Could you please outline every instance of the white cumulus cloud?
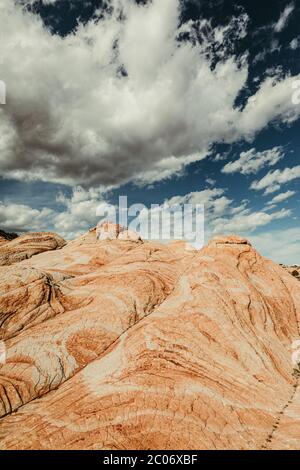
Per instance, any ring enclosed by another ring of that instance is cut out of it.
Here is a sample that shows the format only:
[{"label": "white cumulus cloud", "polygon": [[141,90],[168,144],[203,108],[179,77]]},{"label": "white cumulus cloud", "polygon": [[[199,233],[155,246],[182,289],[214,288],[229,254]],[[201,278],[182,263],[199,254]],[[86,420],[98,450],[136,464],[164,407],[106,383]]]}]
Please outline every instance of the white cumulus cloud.
[{"label": "white cumulus cloud", "polygon": [[34,209],[27,205],[12,203],[5,203],[0,200],[0,225],[2,229],[15,232],[32,231],[45,231],[51,225],[54,211],[48,208],[43,208],[42,210]]},{"label": "white cumulus cloud", "polygon": [[279,33],[280,32],[284,30],[287,25],[291,15],[293,12],[295,8],[295,7],[294,3],[290,3],[292,4],[287,5],[283,11],[282,12],[277,22],[275,23],[274,28],[275,32]]},{"label": "white cumulus cloud", "polygon": [[266,166],[273,166],[281,160],[284,156],[282,148],[278,147],[275,147],[272,149],[260,152],[253,148],[240,154],[240,158],[238,160],[230,162],[223,167],[222,172],[228,174],[238,172],[247,175],[256,173],[260,170]]},{"label": "white cumulus cloud", "polygon": [[[109,0],[114,10],[77,28],[73,33],[63,37],[51,34],[38,15],[27,12],[12,0],[0,0],[0,29],[2,77],[7,86],[7,106],[0,108],[0,175],[7,178],[34,179],[71,184],[93,185],[97,184],[118,185],[132,180],[144,184],[181,174],[187,164],[200,160],[208,154],[212,143],[221,141],[231,143],[242,138],[252,139],[255,134],[275,120],[288,124],[300,116],[300,108],[291,103],[292,83],[296,77],[266,78],[244,108],[236,107],[236,100],[248,80],[248,65],[246,56],[237,58],[232,51],[232,43],[245,36],[248,18],[244,15],[232,19],[227,26],[214,28],[208,20],[180,25],[180,0],[155,0],[145,5],[138,5],[132,0]],[[202,38],[201,42],[195,41],[195,27]]]},{"label": "white cumulus cloud", "polygon": [[214,221],[214,232],[220,234],[236,233],[239,234],[248,234],[254,231],[258,228],[265,226],[271,223],[272,221],[282,219],[289,217],[293,212],[289,209],[283,209],[277,212],[269,213],[265,211],[256,211],[252,212],[246,211],[236,214],[230,218],[221,218]]},{"label": "white cumulus cloud", "polygon": [[296,50],[299,46],[299,38],[294,38],[290,43],[290,47],[292,50]]},{"label": "white cumulus cloud", "polygon": [[268,202],[268,205],[279,204],[277,203],[283,202],[289,199],[297,193],[294,191],[286,191],[286,192],[279,194],[272,199],[272,200]]},{"label": "white cumulus cloud", "polygon": [[258,190],[265,190],[265,194],[270,194],[279,190],[281,186],[296,179],[300,178],[300,165],[290,168],[286,168],[282,170],[278,169],[271,171],[265,175],[262,179],[254,181],[251,185],[251,189]]},{"label": "white cumulus cloud", "polygon": [[178,204],[203,204],[205,208],[205,222],[206,240],[210,239],[214,234],[235,234],[246,235],[261,227],[266,226],[275,220],[279,220],[289,217],[293,212],[289,209],[284,209],[270,213],[266,210],[256,211],[251,210],[247,201],[242,201],[241,205],[236,205],[233,200],[227,197],[225,189],[217,188],[197,192],[193,192],[182,196],[176,196],[166,201],[170,206]]}]

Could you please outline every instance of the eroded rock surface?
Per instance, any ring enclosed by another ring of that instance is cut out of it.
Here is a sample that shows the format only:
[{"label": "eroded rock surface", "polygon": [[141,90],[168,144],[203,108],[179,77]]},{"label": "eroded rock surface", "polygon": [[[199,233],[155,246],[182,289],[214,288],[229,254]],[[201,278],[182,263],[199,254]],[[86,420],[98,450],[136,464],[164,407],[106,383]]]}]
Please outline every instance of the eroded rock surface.
[{"label": "eroded rock surface", "polygon": [[130,241],[116,241],[112,244],[109,239],[100,243],[96,241],[95,233],[91,232],[71,243],[58,252],[45,253],[3,270],[0,283],[0,339],[6,341],[7,362],[1,367],[0,382],[5,392],[0,400],[0,417],[15,410],[21,406],[57,387],[99,356],[130,327],[152,312],[156,306],[161,304],[171,292],[179,276],[181,264],[187,261],[164,245],[152,243],[137,243]]},{"label": "eroded rock surface", "polygon": [[55,233],[47,233],[39,232],[37,233],[29,233],[9,241],[9,243],[0,244],[0,266],[8,266],[26,259],[43,252],[54,250],[61,248],[66,244],[65,240]]},{"label": "eroded rock surface", "polygon": [[195,251],[178,242],[167,245],[149,242],[112,239],[97,241],[95,229],[58,251],[42,253],[0,272],[0,338],[5,340],[7,358],[0,370],[0,448],[5,449],[240,449],[299,448],[300,420],[299,377],[294,372],[291,357],[291,344],[300,338],[300,285],[286,270],[259,255],[246,240],[236,237],[215,238],[202,251]]}]

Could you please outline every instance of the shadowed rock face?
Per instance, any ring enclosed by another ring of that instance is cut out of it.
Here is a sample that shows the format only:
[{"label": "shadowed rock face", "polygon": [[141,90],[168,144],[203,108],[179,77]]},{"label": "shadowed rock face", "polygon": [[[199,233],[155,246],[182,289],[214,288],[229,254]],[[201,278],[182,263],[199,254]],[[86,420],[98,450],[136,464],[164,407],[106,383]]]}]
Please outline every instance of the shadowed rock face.
[{"label": "shadowed rock face", "polygon": [[0,245],[7,243],[12,240],[18,237],[18,235],[14,233],[8,233],[2,230],[0,230]]},{"label": "shadowed rock face", "polygon": [[95,229],[59,250],[40,254],[9,267],[0,268],[0,339],[5,340],[6,362],[0,370],[0,449],[243,449],[300,448],[300,396],[297,373],[293,370],[291,344],[300,337],[300,285],[289,273],[276,264],[261,257],[246,240],[235,237],[213,239],[202,251],[195,251],[180,242],[165,245],[137,240],[120,239],[97,241]]}]

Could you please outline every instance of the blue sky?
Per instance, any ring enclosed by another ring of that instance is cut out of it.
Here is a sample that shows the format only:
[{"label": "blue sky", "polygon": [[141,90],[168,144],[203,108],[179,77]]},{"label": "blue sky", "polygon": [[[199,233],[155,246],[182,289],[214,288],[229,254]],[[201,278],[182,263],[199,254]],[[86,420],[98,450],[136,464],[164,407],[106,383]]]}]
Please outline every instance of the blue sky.
[{"label": "blue sky", "polygon": [[116,204],[120,195],[128,195],[129,203],[160,204],[172,200],[204,203],[206,207],[206,238],[222,233],[234,233],[248,237],[263,254],[281,263],[300,264],[299,182],[300,178],[299,146],[300,106],[297,93],[300,70],[300,8],[295,1],[168,0],[137,3],[133,0],[89,1],[60,0],[20,1],[2,0],[0,8],[1,51],[0,56],[0,78],[7,86],[7,103],[0,107],[0,228],[9,231],[54,230],[71,239],[97,223],[96,209],[100,203]]}]

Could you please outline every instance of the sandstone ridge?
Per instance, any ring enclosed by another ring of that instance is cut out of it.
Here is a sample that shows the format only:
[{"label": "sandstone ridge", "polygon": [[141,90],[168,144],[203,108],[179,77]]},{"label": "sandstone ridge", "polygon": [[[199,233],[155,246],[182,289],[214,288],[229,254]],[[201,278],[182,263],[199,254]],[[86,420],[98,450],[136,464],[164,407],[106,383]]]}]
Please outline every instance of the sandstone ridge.
[{"label": "sandstone ridge", "polygon": [[124,227],[118,224],[113,223],[106,221],[107,222],[102,222],[97,225],[96,230],[96,234],[97,240],[101,241],[108,240],[116,240],[133,241],[137,242],[141,240],[140,236],[135,232]]},{"label": "sandstone ridge", "polygon": [[32,257],[32,256],[46,251],[55,250],[63,247],[67,243],[59,235],[49,232],[50,233],[39,232],[37,233],[29,233],[9,240],[9,242],[4,244],[0,244],[0,266],[7,265],[11,265]]},{"label": "sandstone ridge", "polygon": [[[121,236],[127,230],[110,224],[90,231],[74,241],[66,243],[58,237],[45,242],[49,234],[34,236],[35,244],[34,256],[22,258],[18,241],[11,241],[7,265],[0,267],[0,338],[6,347],[6,363],[0,366],[0,449],[290,449],[299,449],[300,421],[299,377],[291,358],[292,346],[300,337],[300,283],[282,267],[262,257],[246,239],[235,237],[217,237],[199,252],[181,242],[163,244],[140,240],[139,235]],[[43,246],[37,255],[37,237]]]}]

